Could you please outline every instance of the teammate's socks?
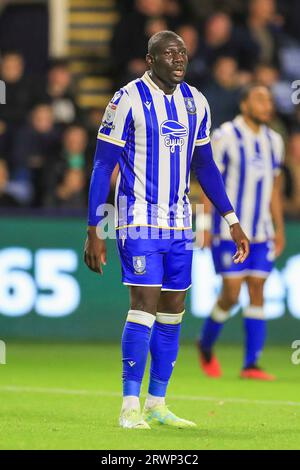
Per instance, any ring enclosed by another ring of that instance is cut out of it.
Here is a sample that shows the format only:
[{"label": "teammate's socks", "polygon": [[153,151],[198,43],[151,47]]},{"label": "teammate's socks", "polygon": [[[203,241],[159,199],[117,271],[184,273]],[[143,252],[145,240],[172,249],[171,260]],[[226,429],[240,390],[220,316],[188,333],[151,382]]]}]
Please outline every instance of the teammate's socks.
[{"label": "teammate's socks", "polygon": [[200,343],[201,349],[203,353],[210,353],[222,330],[224,326],[224,322],[228,319],[228,312],[221,309],[217,303],[214,307],[210,316],[204,323],[204,324],[200,338]]},{"label": "teammate's socks", "polygon": [[263,307],[250,306],[244,310],[244,316],[245,338],[245,351],[244,368],[249,368],[249,367],[257,365],[258,360],[263,350],[266,338],[266,321],[264,320],[264,316]]},{"label": "teammate's socks", "polygon": [[150,342],[151,362],[149,388],[148,391],[151,399],[150,402],[146,400],[146,407],[150,406],[149,403],[153,402],[153,397],[165,397],[168,384],[174,368],[178,353],[181,322],[184,312],[177,314],[157,313],[156,320],[153,327]]},{"label": "teammate's socks", "polygon": [[128,402],[133,404],[134,400],[126,397],[139,397],[141,385],[146,365],[149,348],[150,336],[151,328],[155,320],[154,315],[146,312],[135,310],[129,310],[127,320],[123,331],[122,340],[122,351],[123,373],[123,394],[124,400],[123,405],[127,407]]}]

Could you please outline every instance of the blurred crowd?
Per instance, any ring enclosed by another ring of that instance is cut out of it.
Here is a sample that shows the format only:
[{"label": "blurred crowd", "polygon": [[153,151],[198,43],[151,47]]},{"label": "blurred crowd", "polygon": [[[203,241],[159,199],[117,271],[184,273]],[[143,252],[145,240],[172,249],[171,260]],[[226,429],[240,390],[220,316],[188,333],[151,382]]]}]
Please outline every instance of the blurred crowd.
[{"label": "blurred crowd", "polygon": [[[211,108],[213,129],[218,127],[222,122],[233,119],[239,111],[239,96],[241,87],[252,81],[258,81],[270,87],[273,93],[276,110],[272,125],[284,138],[286,145],[286,158],[283,168],[283,182],[285,211],[288,216],[300,218],[300,106],[292,96],[300,98],[300,92],[292,88],[292,83],[299,80],[298,87],[300,91],[300,2],[296,0],[125,0],[119,2],[120,20],[115,29],[111,45],[112,65],[111,74],[115,89],[142,75],[146,69],[144,58],[149,37],[160,30],[171,29],[181,35],[188,47],[189,65],[186,81],[200,89],[208,99]],[[6,105],[0,105],[0,207],[28,207],[85,208],[97,132],[104,109],[92,109],[83,111],[76,105],[76,93],[67,60],[50,61],[46,77],[34,77],[25,72],[24,58],[16,51],[1,51],[0,79],[6,83]]]}]

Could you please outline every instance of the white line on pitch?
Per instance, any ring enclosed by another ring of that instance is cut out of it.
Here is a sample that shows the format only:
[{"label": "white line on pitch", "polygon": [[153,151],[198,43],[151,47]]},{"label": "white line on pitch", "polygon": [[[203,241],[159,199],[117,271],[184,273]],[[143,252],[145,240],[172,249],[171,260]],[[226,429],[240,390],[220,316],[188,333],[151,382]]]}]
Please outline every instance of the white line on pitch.
[{"label": "white line on pitch", "polygon": [[[121,398],[121,393],[115,392],[91,390],[77,389],[51,388],[32,387],[20,386],[0,386],[0,392],[34,393],[55,394],[91,396],[99,396],[116,397]],[[220,405],[227,403],[238,404],[249,404],[279,406],[283,406],[300,407],[300,402],[275,400],[254,400],[243,398],[235,398],[233,397],[227,398],[199,396],[185,395],[171,395],[167,397],[173,400],[196,401],[201,401],[216,402]]]}]

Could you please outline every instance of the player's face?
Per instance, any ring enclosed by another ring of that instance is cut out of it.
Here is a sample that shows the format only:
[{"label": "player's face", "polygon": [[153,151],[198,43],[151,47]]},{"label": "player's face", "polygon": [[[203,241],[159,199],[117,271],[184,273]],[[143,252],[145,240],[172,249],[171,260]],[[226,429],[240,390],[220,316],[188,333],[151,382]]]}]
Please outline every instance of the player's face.
[{"label": "player's face", "polygon": [[263,87],[256,87],[251,90],[247,100],[243,103],[242,108],[242,112],[246,114],[247,116],[258,124],[268,124],[272,118],[274,110],[274,105],[271,93],[267,88]]},{"label": "player's face", "polygon": [[169,86],[175,86],[184,81],[188,62],[188,59],[186,47],[182,39],[178,38],[168,39],[161,42],[155,56],[148,56],[148,63],[150,66],[153,73],[164,83]]}]

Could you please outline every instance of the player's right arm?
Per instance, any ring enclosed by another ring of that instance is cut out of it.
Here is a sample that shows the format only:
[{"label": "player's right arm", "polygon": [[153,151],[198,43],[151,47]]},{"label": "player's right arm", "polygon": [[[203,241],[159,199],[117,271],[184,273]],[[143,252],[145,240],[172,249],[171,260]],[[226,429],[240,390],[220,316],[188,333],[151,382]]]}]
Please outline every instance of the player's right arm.
[{"label": "player's right arm", "polygon": [[[196,222],[197,238],[202,244],[203,248],[211,246],[212,238],[212,210],[213,206],[210,200],[202,189],[200,197],[200,202],[203,206],[203,214],[201,214],[196,218]],[[211,143],[214,159],[215,162],[221,174],[223,174],[224,168],[223,162],[225,153],[227,151],[226,140],[226,136],[222,132],[222,128],[220,128],[215,130],[212,134],[211,139]]]},{"label": "player's right arm", "polygon": [[87,236],[84,249],[84,260],[89,269],[99,274],[103,274],[103,270],[102,266],[106,264],[106,244],[104,238],[101,237],[101,229],[99,225],[103,217],[103,211],[99,211],[99,207],[105,204],[109,193],[111,176],[120,158],[127,140],[128,131],[132,121],[132,112],[130,102],[126,91],[121,90],[115,94],[107,107],[99,130],[94,162],[93,170],[91,178],[89,196],[88,219]]}]

